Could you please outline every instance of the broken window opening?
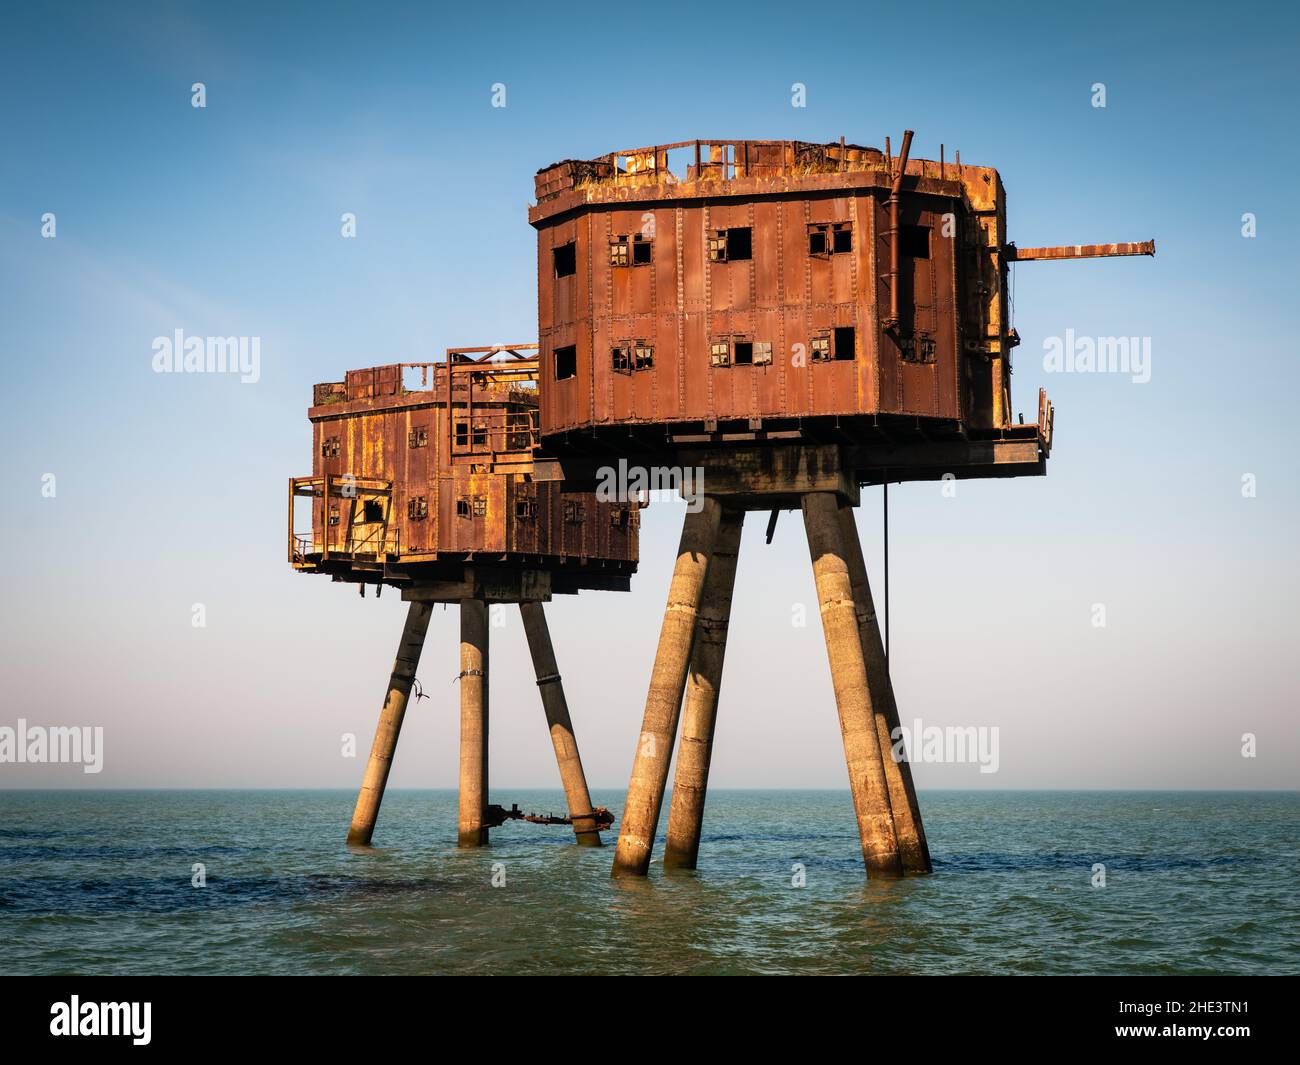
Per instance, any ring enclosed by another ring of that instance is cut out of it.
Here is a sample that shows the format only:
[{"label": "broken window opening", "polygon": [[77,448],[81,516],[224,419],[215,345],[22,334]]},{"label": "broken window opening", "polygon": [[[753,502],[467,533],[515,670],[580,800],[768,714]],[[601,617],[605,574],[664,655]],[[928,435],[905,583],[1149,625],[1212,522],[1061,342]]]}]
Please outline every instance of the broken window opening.
[{"label": "broken window opening", "polygon": [[645,344],[643,341],[638,341],[634,350],[634,369],[638,371],[653,367],[654,350],[653,346]]},{"label": "broken window opening", "polygon": [[752,231],[750,227],[733,227],[735,228],[713,230],[708,239],[708,259],[713,262],[750,260],[752,256]]},{"label": "broken window opening", "polygon": [[328,437],[323,442],[321,446],[321,453],[322,457],[327,458],[336,457],[339,453],[339,437]]},{"label": "broken window opening", "polygon": [[419,496],[409,499],[407,508],[408,518],[413,521],[422,521],[427,519],[428,511],[427,497]]},{"label": "broken window opening", "polygon": [[937,361],[936,346],[933,337],[926,334],[919,334],[915,336],[904,338],[901,347],[901,356],[904,361],[921,364],[931,364]]},{"label": "broken window opening", "polygon": [[615,267],[625,267],[629,265],[628,239],[626,235],[620,235],[610,241],[610,266]]},{"label": "broken window opening", "polygon": [[828,257],[833,254],[847,253],[852,251],[852,225],[849,221],[839,223],[819,223],[810,225],[808,229],[809,241],[809,255],[816,257]]},{"label": "broken window opening", "polygon": [[753,363],[756,365],[769,365],[772,361],[772,346],[770,342],[755,342],[753,346]]},{"label": "broken window opening", "polygon": [[810,350],[811,358],[813,362],[825,361],[829,361],[831,357],[830,339],[829,335],[815,336],[811,339]]},{"label": "broken window opening", "polygon": [[339,509],[336,505],[329,508],[328,523],[331,526],[337,526],[340,522],[340,516]]},{"label": "broken window opening", "polygon": [[456,504],[456,515],[460,518],[470,518],[471,514],[470,502],[468,498],[462,497],[457,499]]},{"label": "broken window opening", "polygon": [[412,449],[424,447],[428,445],[428,429],[425,427],[418,427],[408,432],[408,447]]},{"label": "broken window opening", "polygon": [[556,380],[562,380],[575,377],[577,372],[576,345],[569,345],[554,349],[553,355],[554,359],[554,375]]},{"label": "broken window opening", "polygon": [[487,442],[487,428],[485,424],[477,423],[473,425],[471,436],[471,442],[472,446],[486,446]]},{"label": "broken window opening", "polygon": [[632,370],[631,355],[627,346],[616,346],[611,348],[611,356],[612,370],[617,373],[630,374]]},{"label": "broken window opening", "polygon": [[484,517],[487,513],[487,501],[485,497],[479,496],[475,496],[472,500],[472,512],[474,517]]},{"label": "broken window opening", "polygon": [[583,505],[581,501],[567,500],[563,504],[563,518],[565,523],[570,524],[580,524],[583,520]]},{"label": "broken window opening", "polygon": [[725,367],[730,365],[730,346],[727,341],[711,342],[710,349],[710,365],[716,367]]},{"label": "broken window opening", "polygon": [[554,277],[559,278],[576,274],[576,243],[571,241],[553,249],[553,255]]},{"label": "broken window opening", "polygon": [[517,520],[530,520],[536,517],[536,501],[529,499],[517,499],[515,505],[515,515]]},{"label": "broken window opening", "polygon": [[620,528],[627,527],[630,523],[630,516],[628,508],[617,508],[610,511],[610,523],[612,527]]}]

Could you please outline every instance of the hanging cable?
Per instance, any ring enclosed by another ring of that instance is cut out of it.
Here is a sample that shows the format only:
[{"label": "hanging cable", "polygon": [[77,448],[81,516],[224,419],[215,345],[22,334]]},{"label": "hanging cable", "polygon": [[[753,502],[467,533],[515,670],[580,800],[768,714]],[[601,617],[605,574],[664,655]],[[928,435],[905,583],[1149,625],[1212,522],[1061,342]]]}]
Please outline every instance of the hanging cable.
[{"label": "hanging cable", "polygon": [[890,642],[889,637],[890,628],[889,595],[889,535],[888,512],[888,473],[886,468],[882,483],[883,511],[884,578],[884,645],[886,668],[888,667]]}]

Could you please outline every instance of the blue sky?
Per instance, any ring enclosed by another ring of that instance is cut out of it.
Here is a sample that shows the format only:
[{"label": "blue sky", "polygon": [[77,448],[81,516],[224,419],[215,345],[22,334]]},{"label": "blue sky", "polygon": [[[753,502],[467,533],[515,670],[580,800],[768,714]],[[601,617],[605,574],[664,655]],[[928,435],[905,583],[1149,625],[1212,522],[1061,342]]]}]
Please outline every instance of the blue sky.
[{"label": "blue sky", "polygon": [[[535,170],[557,159],[695,137],[839,138],[876,145],[913,127],[916,153],[998,166],[1008,191],[1010,237],[1023,245],[1157,239],[1157,258],[1023,265],[1015,269],[1016,405],[1032,419],[1040,384],[1058,405],[1056,446],[1046,479],[962,483],[954,499],[923,483],[891,494],[894,672],[904,721],[1000,727],[1002,767],[918,766],[921,787],[1294,787],[1300,772],[1295,643],[1297,485],[1290,428],[1297,389],[1294,207],[1297,16],[1292,5],[887,6],[709,5],[492,6],[447,13],[430,5],[8,4],[0,19],[0,352],[6,389],[3,544],[7,555],[0,720],[106,726],[105,772],[82,779],[66,767],[0,766],[0,785],[355,786],[362,766],[339,756],[339,734],[354,731],[366,751],[403,610],[291,572],[284,562],[284,481],[309,470],[309,386],[370,364],[431,357],[446,347],[535,337],[534,234],[525,220]],[[802,530],[788,514],[769,548],[754,516],[745,543],[712,780],[719,786],[844,786],[846,780],[819,626],[792,627],[792,605],[814,602]],[[631,595],[591,595],[554,604],[551,621],[592,785],[625,787],[681,512],[671,503],[646,512],[642,568]],[[518,618],[494,634],[493,777],[503,785],[556,783]],[[452,786],[455,766],[455,615],[436,617],[420,674],[431,697],[411,713],[394,773],[395,786]],[[180,328],[191,334],[261,336],[261,381],[151,373],[151,341]],[[1042,342],[1065,333],[1151,337],[1152,380],[1044,373]],[[879,491],[866,494],[859,520],[879,583]],[[341,213],[357,215],[357,240],[339,238]],[[1258,758],[1240,757],[1243,733],[1258,735]],[[192,83],[206,84],[207,108],[190,106]],[[57,215],[57,238],[41,238],[44,213]],[[207,628],[190,626],[192,604],[206,605]],[[807,107],[790,106],[794,82],[807,85]],[[491,107],[492,84],[506,84],[507,107]],[[57,497],[41,496],[43,474],[57,475]],[[1096,602],[1107,605],[1106,629],[1090,624]],[[1090,106],[1096,82],[1106,84],[1107,107]],[[1257,496],[1242,498],[1242,475],[1256,476]]]}]

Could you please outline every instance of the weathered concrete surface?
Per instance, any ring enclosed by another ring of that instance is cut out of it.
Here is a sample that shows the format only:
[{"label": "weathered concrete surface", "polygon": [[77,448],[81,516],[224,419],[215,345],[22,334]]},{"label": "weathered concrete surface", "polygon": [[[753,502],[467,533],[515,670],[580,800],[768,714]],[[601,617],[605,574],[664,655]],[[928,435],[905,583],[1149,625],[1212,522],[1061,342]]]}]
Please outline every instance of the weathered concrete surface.
[{"label": "weathered concrete surface", "polygon": [[412,602],[409,608],[398,650],[348,835],[348,844],[368,845],[371,841],[424,642],[432,609],[429,603]]},{"label": "weathered concrete surface", "polygon": [[866,670],[870,699],[873,710],[902,865],[905,873],[930,873],[932,867],[917,797],[905,748],[900,745],[901,762],[893,757],[894,733],[900,723],[896,700],[884,652],[881,628],[876,614],[853,509],[849,507],[840,507],[839,518],[846,555]]},{"label": "weathered concrete surface", "polygon": [[651,859],[653,842],[662,805],[683,696],[697,615],[705,578],[718,533],[722,509],[716,500],[705,496],[699,510],[686,515],[646,701],[644,717],[618,839],[612,873],[614,877],[646,875]]},{"label": "weathered concrete surface", "polygon": [[602,841],[596,825],[588,787],[575,738],[543,606],[540,602],[520,602],[520,610],[547,721],[555,752],[569,813],[578,843],[587,846],[602,846]]},{"label": "weathered concrete surface", "polygon": [[477,599],[464,599],[460,606],[461,635],[460,654],[460,749],[458,815],[458,846],[475,847],[488,844],[488,829],[484,823],[488,797],[489,694],[488,687],[489,647],[487,603]]},{"label": "weathered concrete surface", "polygon": [[820,492],[804,495],[802,506],[851,786],[868,877],[901,877],[902,867],[876,725],[849,571],[835,494]]},{"label": "weathered concrete surface", "polygon": [[697,864],[711,756],[744,511],[724,510],[704,584],[682,714],[681,731],[663,861],[665,869],[677,868],[694,869]]}]

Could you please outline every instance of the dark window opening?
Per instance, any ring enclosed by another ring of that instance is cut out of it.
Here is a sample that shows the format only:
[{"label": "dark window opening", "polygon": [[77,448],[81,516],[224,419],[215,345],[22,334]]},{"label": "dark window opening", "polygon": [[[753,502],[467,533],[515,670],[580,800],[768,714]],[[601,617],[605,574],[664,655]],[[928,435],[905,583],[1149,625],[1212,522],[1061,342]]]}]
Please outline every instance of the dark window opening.
[{"label": "dark window opening", "polygon": [[427,446],[428,440],[428,432],[427,428],[422,427],[410,430],[408,436],[408,446],[413,449]]},{"label": "dark window opening", "polygon": [[708,260],[718,262],[723,261],[750,260],[752,256],[752,231],[750,227],[737,227],[737,228],[713,230],[708,239]]},{"label": "dark window opening", "polygon": [[903,256],[913,258],[926,259],[930,258],[930,227],[917,225],[903,225],[900,232],[900,251]]},{"label": "dark window opening", "polygon": [[421,521],[427,518],[428,510],[427,497],[413,497],[408,502],[408,519],[415,521]]},{"label": "dark window opening", "polygon": [[835,360],[844,360],[853,359],[855,354],[855,339],[857,339],[857,332],[852,325],[841,325],[835,331]]},{"label": "dark window opening", "polygon": [[818,336],[811,339],[811,355],[812,361],[829,361],[831,356],[830,347],[830,340],[829,336]]},{"label": "dark window opening", "polygon": [[852,224],[848,222],[840,223],[822,223],[811,225],[808,230],[809,246],[809,255],[819,257],[826,257],[835,254],[851,252],[853,247]]},{"label": "dark window opening", "polygon": [[576,274],[576,243],[572,241],[553,249],[554,277],[559,278]]},{"label": "dark window opening", "polygon": [[362,524],[378,523],[384,521],[384,510],[383,505],[380,501],[374,500],[367,500],[363,502]]},{"label": "dark window opening", "polygon": [[611,349],[611,358],[612,370],[617,373],[630,374],[632,371],[631,356],[629,350],[626,346],[616,346]]},{"label": "dark window opening", "polygon": [[610,522],[612,527],[628,527],[630,520],[630,516],[627,508],[617,508],[610,511]]},{"label": "dark window opening", "polygon": [[736,340],[733,346],[733,361],[735,365],[753,365],[754,344],[750,341],[746,341]]},{"label": "dark window opening", "polygon": [[536,514],[536,502],[530,499],[520,499],[516,500],[515,511],[516,518],[520,520],[529,520],[535,518]]},{"label": "dark window opening", "polygon": [[471,442],[473,446],[485,446],[487,442],[487,429],[485,425],[481,424],[474,424],[471,435]]},{"label": "dark window opening", "polygon": [[934,339],[930,336],[925,334],[920,334],[916,336],[905,338],[901,345],[901,356],[904,361],[923,364],[930,364],[936,361],[936,348]]},{"label": "dark window opening", "polygon": [[750,227],[739,227],[726,230],[726,256],[729,261],[748,260],[752,259],[752,231]]},{"label": "dark window opening", "polygon": [[576,346],[569,345],[554,349],[554,373],[556,381],[576,377],[577,370]]},{"label": "dark window opening", "polygon": [[456,503],[456,516],[462,518],[468,518],[471,516],[470,501],[466,498],[459,498]]},{"label": "dark window opening", "polygon": [[833,356],[835,360],[851,360],[855,358],[855,327],[837,327],[834,331],[834,352]]},{"label": "dark window opening", "polygon": [[331,526],[336,526],[339,524],[340,520],[339,510],[337,506],[331,506],[329,510],[328,523]]},{"label": "dark window opening", "polygon": [[468,446],[469,440],[469,428],[467,423],[459,422],[455,426],[455,444],[462,447]]},{"label": "dark window opening", "polygon": [[652,243],[640,234],[633,237],[632,258],[633,265],[644,265],[652,263]]}]

